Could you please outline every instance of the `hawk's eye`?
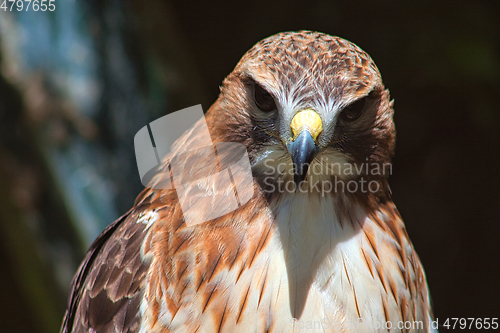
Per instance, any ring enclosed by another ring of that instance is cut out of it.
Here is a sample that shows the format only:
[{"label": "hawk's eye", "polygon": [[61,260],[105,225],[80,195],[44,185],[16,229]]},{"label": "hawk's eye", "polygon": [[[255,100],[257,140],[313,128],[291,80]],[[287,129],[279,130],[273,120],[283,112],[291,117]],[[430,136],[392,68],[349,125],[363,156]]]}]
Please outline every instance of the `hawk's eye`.
[{"label": "hawk's eye", "polygon": [[353,121],[359,118],[363,112],[366,100],[366,96],[345,107],[340,115],[341,118],[346,121]]},{"label": "hawk's eye", "polygon": [[269,93],[258,84],[255,84],[254,89],[254,99],[257,106],[263,111],[271,111],[275,109],[276,109],[275,101],[274,100],[271,94]]}]

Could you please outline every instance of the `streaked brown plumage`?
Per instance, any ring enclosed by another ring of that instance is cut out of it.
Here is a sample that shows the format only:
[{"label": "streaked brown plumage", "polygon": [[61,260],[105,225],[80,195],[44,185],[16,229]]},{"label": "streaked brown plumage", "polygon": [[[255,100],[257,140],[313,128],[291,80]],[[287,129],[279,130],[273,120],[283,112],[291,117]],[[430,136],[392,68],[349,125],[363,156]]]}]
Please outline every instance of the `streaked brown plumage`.
[{"label": "streaked brown plumage", "polygon": [[[251,162],[254,183],[246,189],[253,192],[252,199],[237,210],[213,220],[188,227],[184,222],[175,191],[144,189],[131,210],[108,228],[93,244],[75,278],[69,306],[61,332],[281,332],[305,331],[308,322],[320,332],[354,331],[371,332],[383,322],[420,321],[422,326],[392,331],[430,331],[430,304],[424,272],[390,196],[387,180],[395,138],[392,105],[377,68],[369,56],[355,45],[343,39],[313,32],[280,33],[261,41],[245,54],[234,70],[225,80],[218,99],[207,113],[206,119],[213,142],[237,142],[246,146]],[[317,152],[305,176],[307,182],[294,191],[281,190],[277,184],[294,182],[294,168],[288,148],[294,136],[290,124],[297,112],[309,108],[319,115],[323,126],[315,141]],[[218,168],[199,169],[205,162],[203,157],[189,152],[189,145],[199,139],[195,128],[177,141],[172,154],[179,156],[183,175],[173,174],[176,178],[199,172],[214,174]],[[269,93],[277,107],[272,111],[263,111],[253,99],[256,85]],[[216,193],[211,206],[194,206],[190,214],[202,216],[204,211],[212,209],[228,193]],[[344,190],[351,180],[372,182],[374,191]],[[313,186],[316,182],[336,184],[345,188],[325,193]],[[237,156],[229,152],[218,152],[221,163],[235,163]],[[165,163],[152,182],[157,183],[171,174]],[[188,188],[188,193],[205,187],[209,191],[207,183],[199,182]],[[360,167],[353,176],[345,166]],[[361,321],[361,325],[355,328],[343,325]],[[338,170],[328,166],[334,163],[342,165]]]}]

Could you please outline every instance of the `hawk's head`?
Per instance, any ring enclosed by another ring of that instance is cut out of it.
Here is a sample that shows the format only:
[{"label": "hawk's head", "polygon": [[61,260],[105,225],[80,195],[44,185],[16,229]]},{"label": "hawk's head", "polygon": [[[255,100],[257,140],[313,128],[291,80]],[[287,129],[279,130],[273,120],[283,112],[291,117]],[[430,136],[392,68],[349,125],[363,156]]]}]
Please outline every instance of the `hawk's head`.
[{"label": "hawk's head", "polygon": [[244,143],[248,148],[252,163],[254,175],[266,192],[276,194],[293,191],[304,191],[326,195],[345,193],[359,200],[384,198],[387,194],[386,177],[390,171],[390,162],[394,147],[395,135],[392,104],[389,98],[389,92],[384,88],[379,71],[368,54],[349,41],[317,32],[287,32],[275,35],[261,41],[246,53],[233,71],[225,80],[219,98],[210,111],[208,121],[215,121],[213,128],[216,139]]}]

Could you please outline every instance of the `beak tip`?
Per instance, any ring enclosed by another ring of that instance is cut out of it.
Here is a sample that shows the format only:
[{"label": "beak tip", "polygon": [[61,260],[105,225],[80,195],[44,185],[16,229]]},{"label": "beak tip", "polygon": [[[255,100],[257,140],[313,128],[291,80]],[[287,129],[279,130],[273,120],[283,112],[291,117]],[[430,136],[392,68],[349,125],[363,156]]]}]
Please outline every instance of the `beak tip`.
[{"label": "beak tip", "polygon": [[297,193],[299,191],[301,184],[305,181],[306,175],[306,173],[302,174],[294,174],[295,192]]},{"label": "beak tip", "polygon": [[316,145],[312,136],[308,131],[302,131],[298,136],[294,142],[290,143],[290,151],[292,159],[294,172],[294,181],[297,187],[305,180],[308,171],[309,165],[313,159],[316,154],[317,150]]}]

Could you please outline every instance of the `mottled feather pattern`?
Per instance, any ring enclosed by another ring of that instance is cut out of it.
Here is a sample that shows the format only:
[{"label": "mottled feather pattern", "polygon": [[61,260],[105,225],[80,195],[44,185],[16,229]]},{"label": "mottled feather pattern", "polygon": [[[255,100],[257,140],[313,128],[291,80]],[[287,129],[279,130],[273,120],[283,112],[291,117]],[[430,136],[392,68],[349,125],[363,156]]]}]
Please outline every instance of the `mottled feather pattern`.
[{"label": "mottled feather pattern", "polygon": [[66,314],[61,332],[137,332],[140,320],[138,313],[140,299],[141,284],[147,271],[147,266],[140,257],[139,249],[142,243],[144,227],[136,223],[138,213],[134,212],[129,212],[106,229],[91,247],[73,282],[73,290],[69,309]]},{"label": "mottled feather pattern", "polygon": [[[145,189],[138,197],[132,210],[109,227],[96,241],[89,251],[73,282],[73,290],[61,332],[375,332],[375,324],[420,321],[423,326],[406,329],[392,328],[392,332],[430,332],[431,308],[424,271],[409,239],[402,220],[390,197],[386,174],[393,153],[395,138],[392,103],[376,66],[369,56],[357,46],[341,38],[313,32],[276,34],[258,43],[245,54],[234,70],[224,81],[220,96],[207,113],[206,119],[213,142],[236,142],[246,146],[252,168],[253,179],[239,195],[252,195],[250,200],[226,215],[204,222],[208,212],[224,204],[228,191],[213,191],[209,179],[221,170],[208,155],[191,151],[189,146],[210,146],[200,134],[201,121],[180,138],[152,181],[154,186],[171,177],[178,179],[197,179],[209,175],[208,179],[192,182],[182,190],[195,202],[187,213],[182,211],[176,189],[164,190]],[[308,176],[308,184],[318,181],[346,181],[364,179],[377,182],[379,190],[372,193],[337,191],[325,194],[313,189],[305,192],[271,191],[278,181],[291,181],[291,159],[284,142],[290,137],[290,122],[294,115],[305,107],[315,110],[323,121],[323,130],[317,138],[321,150],[310,166],[338,162],[348,166],[367,164],[372,168],[382,168],[382,175],[363,169],[356,175],[344,175],[342,171]],[[257,83],[275,97],[277,112],[264,113],[255,106],[252,87]],[[339,116],[345,106],[366,97],[365,112],[355,123],[344,122]],[[238,161],[238,154],[220,150],[217,157],[222,166]],[[176,157],[177,168],[171,169],[166,161]],[[236,181],[244,181],[245,174],[236,172],[233,176]],[[201,223],[187,225],[184,214]],[[363,324],[354,328],[340,325],[359,322]],[[285,169],[268,171],[282,163]],[[202,202],[196,199],[210,196],[211,200]],[[303,325],[309,322],[316,326],[308,329]]]}]

